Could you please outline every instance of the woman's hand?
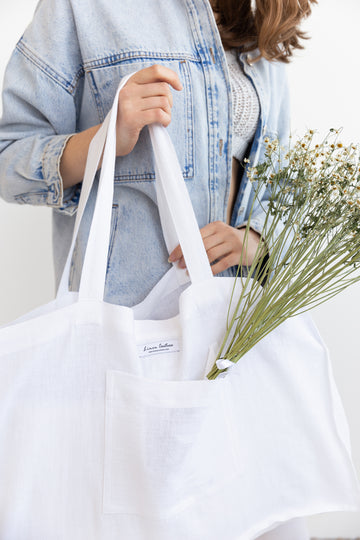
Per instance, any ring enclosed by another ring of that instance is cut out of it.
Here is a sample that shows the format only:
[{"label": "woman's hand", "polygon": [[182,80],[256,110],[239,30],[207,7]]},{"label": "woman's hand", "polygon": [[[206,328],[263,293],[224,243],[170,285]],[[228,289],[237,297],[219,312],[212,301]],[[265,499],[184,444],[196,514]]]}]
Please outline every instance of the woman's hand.
[{"label": "woman's hand", "polygon": [[[214,276],[232,266],[237,266],[240,262],[241,254],[244,250],[242,261],[242,265],[250,267],[253,262],[260,240],[260,235],[251,229],[249,231],[246,245],[244,245],[245,228],[238,229],[228,225],[220,220],[207,225],[200,230],[204,244]],[[169,255],[169,262],[177,262],[180,268],[186,268],[180,245]]]},{"label": "woman's hand", "polygon": [[[119,94],[117,128],[117,155],[122,156],[131,152],[137,141],[143,127],[152,123],[159,123],[166,127],[171,122],[171,111],[173,100],[169,85],[178,90],[182,90],[182,85],[178,76],[173,70],[159,65],[153,65],[134,74],[128,81]],[[92,139],[101,126],[100,124],[75,134],[70,137],[66,144],[60,160],[60,173],[64,189],[74,185],[82,181],[85,169],[89,146]]]},{"label": "woman's hand", "polygon": [[173,105],[173,100],[170,86],[176,90],[181,91],[182,85],[178,76],[174,71],[166,67],[159,65],[154,65],[140,70],[130,78],[119,94],[117,125],[117,156],[123,156],[129,154],[134,147],[144,126],[154,123],[159,123],[166,127],[168,126],[171,120],[171,109]]}]

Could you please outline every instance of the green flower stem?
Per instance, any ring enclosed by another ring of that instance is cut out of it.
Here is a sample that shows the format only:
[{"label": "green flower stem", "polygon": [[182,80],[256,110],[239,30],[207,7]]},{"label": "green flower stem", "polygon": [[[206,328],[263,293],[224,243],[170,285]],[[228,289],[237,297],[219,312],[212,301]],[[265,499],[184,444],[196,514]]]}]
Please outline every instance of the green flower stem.
[{"label": "green flower stem", "polygon": [[[289,317],[309,310],[334,296],[360,279],[360,180],[359,149],[351,145],[345,149],[337,141],[338,132],[334,131],[319,144],[313,146],[313,134],[307,134],[288,151],[285,165],[281,164],[283,151],[276,142],[269,142],[265,161],[255,168],[249,167],[247,173],[253,183],[254,197],[245,231],[244,245],[246,250],[252,215],[256,205],[262,207],[266,214],[262,237],[253,263],[245,278],[242,273],[243,253],[231,297],[227,318],[227,329],[217,358],[225,358],[236,362],[257,343]],[[223,370],[218,370],[215,364],[207,376],[214,380]],[[265,206],[260,199],[267,189],[269,195]],[[275,233],[280,225],[282,229],[276,238]],[[239,286],[243,287],[239,293],[235,288]],[[331,145],[331,135],[335,139]]]}]

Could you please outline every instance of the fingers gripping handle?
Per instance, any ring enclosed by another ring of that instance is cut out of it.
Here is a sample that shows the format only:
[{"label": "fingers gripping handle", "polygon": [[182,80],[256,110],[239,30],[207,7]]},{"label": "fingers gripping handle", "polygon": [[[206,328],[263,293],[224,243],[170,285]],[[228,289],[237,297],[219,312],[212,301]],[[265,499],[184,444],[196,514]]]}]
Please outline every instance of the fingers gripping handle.
[{"label": "fingers gripping handle", "polygon": [[[106,117],[98,131],[93,138],[89,146],[87,159],[73,234],[72,242],[57,293],[57,299],[68,292],[71,263],[81,222],[94,180],[97,172],[101,157],[104,151],[103,160],[103,164],[100,176],[99,186],[104,180],[104,162],[109,159],[109,151],[105,152],[104,149],[107,139],[107,135],[109,131],[110,119],[115,117],[115,126],[116,124],[116,118],[118,97],[121,90],[134,73],[131,73],[122,79],[117,90],[114,100],[112,108]],[[96,276],[98,286],[92,291],[93,280],[88,277],[91,272],[92,260],[94,249],[94,241],[92,241],[89,255],[84,261],[81,282],[83,282],[83,288],[80,287],[80,295],[92,298],[103,298],[104,284],[105,276],[103,276],[103,272],[97,267]],[[106,274],[107,254],[110,236],[107,240],[105,235],[101,243],[106,245],[105,272]],[[86,252],[88,251],[89,243],[92,237],[93,226],[91,226]],[[106,212],[106,208],[104,209],[102,203],[101,208],[98,207],[97,214]],[[111,207],[107,213],[111,223]],[[98,191],[96,207],[101,196]],[[113,190],[113,178],[109,182],[110,186]],[[106,234],[106,230],[102,229],[102,233]],[[113,161],[115,163],[115,151]],[[100,262],[104,265],[104,259]],[[100,289],[102,292],[99,297]]]},{"label": "fingers gripping handle", "polygon": [[[104,150],[97,196],[84,261],[79,290],[79,298],[103,299],[107,265],[108,248],[110,237],[114,184],[114,175],[116,155],[116,123],[119,93],[133,73],[121,80],[112,108],[90,145],[72,244],[59,288],[58,296],[67,290],[72,256],[81,221],[102,153]],[[196,219],[173,145],[166,129],[160,125],[150,125],[149,129],[155,160],[157,190],[160,195],[158,202],[165,239],[169,239],[169,232],[173,244],[175,235],[181,246],[191,281],[195,283],[213,277]]]}]

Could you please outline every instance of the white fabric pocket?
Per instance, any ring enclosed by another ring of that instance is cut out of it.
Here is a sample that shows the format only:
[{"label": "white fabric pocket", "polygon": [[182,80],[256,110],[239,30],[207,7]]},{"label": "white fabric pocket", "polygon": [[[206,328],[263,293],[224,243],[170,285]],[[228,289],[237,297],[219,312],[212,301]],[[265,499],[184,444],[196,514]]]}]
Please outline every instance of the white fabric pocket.
[{"label": "white fabric pocket", "polygon": [[241,472],[241,460],[238,441],[234,441],[229,417],[232,413],[227,404],[226,391],[227,384],[225,380],[211,381],[158,381],[141,378],[118,371],[107,371],[106,403],[104,495],[103,513],[135,514],[158,519],[167,518],[177,514],[197,501],[200,496],[210,494],[229,481]]}]

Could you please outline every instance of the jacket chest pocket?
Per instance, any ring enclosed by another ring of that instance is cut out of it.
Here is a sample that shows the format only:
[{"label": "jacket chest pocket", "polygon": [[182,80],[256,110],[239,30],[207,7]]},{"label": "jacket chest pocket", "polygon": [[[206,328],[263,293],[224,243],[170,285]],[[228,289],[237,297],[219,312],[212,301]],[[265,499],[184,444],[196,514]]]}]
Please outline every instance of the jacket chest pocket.
[{"label": "jacket chest pocket", "polygon": [[[120,80],[127,74],[158,64],[166,66],[177,73],[184,87],[180,92],[172,90],[173,98],[172,119],[168,129],[173,142],[176,148],[184,179],[191,179],[194,175],[194,137],[193,114],[193,103],[191,85],[191,61],[180,57],[170,58],[159,55],[155,56],[137,57],[135,52],[131,56],[123,57],[119,61],[110,59],[93,62],[85,68],[88,81],[97,110],[100,122],[102,122],[110,109]],[[144,128],[140,134],[139,140],[130,154],[117,159],[115,173],[115,182],[150,181],[155,179],[155,172],[148,129]]]}]

